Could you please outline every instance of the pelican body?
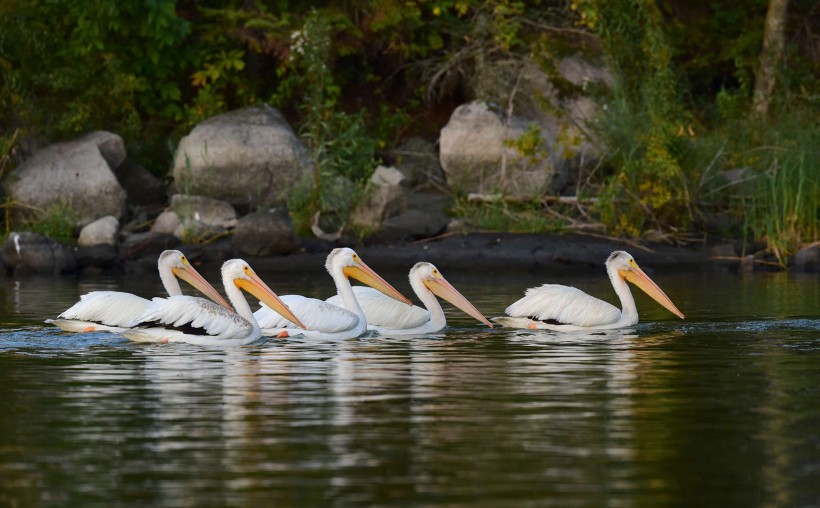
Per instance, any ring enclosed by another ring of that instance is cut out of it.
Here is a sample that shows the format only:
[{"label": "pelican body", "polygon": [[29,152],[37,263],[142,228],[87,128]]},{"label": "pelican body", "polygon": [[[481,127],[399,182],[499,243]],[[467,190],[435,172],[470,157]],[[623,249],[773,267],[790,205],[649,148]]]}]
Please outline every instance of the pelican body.
[{"label": "pelican body", "polygon": [[[340,340],[358,337],[367,332],[367,320],[349,281],[350,276],[399,301],[410,309],[412,303],[364,263],[358,255],[350,248],[335,248],[328,256],[325,266],[334,281],[342,307],[319,299],[309,298],[299,295],[285,295],[281,298],[305,324],[305,330],[293,331],[308,338],[324,338]],[[254,315],[266,336],[276,336],[294,328],[292,321],[276,312],[264,303]]]},{"label": "pelican body", "polygon": [[[57,319],[45,321],[55,325],[68,332],[88,332],[97,331],[120,332],[129,327],[133,321],[145,311],[152,301],[127,292],[105,291],[94,291],[81,296],[81,300],[59,315]],[[183,294],[178,279],[182,279],[216,303],[230,310],[230,305],[193,267],[183,253],[177,250],[166,250],[158,257],[158,272],[165,291],[172,297]]]},{"label": "pelican body", "polygon": [[632,282],[668,310],[683,320],[684,316],[661,289],[641,270],[631,255],[624,251],[614,251],[605,262],[608,275],[622,306],[620,310],[611,304],[591,296],[576,288],[560,285],[548,284],[528,289],[524,297],[509,306],[505,311],[507,317],[494,318],[496,322],[508,327],[538,329],[550,329],[563,331],[597,329],[614,329],[632,326],[638,323],[639,317],[634,299],[626,282]]},{"label": "pelican body", "polygon": [[[381,334],[390,336],[411,335],[418,335],[438,332],[446,326],[446,318],[437,296],[447,301],[474,318],[492,328],[492,324],[457,290],[450,284],[433,264],[426,262],[420,262],[415,264],[409,273],[410,286],[426,308],[408,306],[372,288],[361,286],[353,287],[353,291],[366,317],[368,329],[377,331]],[[338,295],[327,299],[329,303],[339,305],[341,299]]]},{"label": "pelican body", "polygon": [[130,329],[120,333],[133,341],[148,342],[183,342],[202,345],[242,345],[254,342],[262,336],[260,328],[242,291],[246,291],[283,315],[299,326],[303,326],[299,320],[279,298],[256,274],[244,260],[235,259],[224,262],[221,272],[226,294],[236,310],[236,313],[205,299],[187,296],[174,296],[167,299],[155,298]]}]

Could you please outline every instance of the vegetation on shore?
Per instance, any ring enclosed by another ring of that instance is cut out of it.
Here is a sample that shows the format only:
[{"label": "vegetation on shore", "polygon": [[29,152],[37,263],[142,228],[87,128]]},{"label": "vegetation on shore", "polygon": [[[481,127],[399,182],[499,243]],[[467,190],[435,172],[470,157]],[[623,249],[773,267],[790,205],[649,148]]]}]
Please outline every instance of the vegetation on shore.
[{"label": "vegetation on shore", "polygon": [[[355,0],[347,2],[120,0],[0,0],[0,176],[7,176],[16,158],[11,153],[27,149],[24,140],[42,138],[55,142],[91,129],[106,129],[124,136],[130,154],[158,175],[167,175],[173,146],[194,124],[217,113],[264,101],[280,107],[308,145],[316,166],[312,190],[296,194],[290,208],[301,222],[320,209],[350,210],[357,194],[334,195],[333,177],[344,176],[362,188],[379,160],[388,159],[391,149],[412,133],[434,140],[454,107],[472,98],[507,104],[516,79],[515,64],[527,55],[542,63],[548,74],[556,58],[578,52],[603,55],[616,76],[613,89],[595,91],[606,109],[591,133],[605,155],[599,166],[578,180],[576,204],[555,206],[548,200],[529,203],[471,203],[456,198],[454,212],[479,227],[531,231],[564,229],[591,223],[611,235],[678,241],[713,234],[764,243],[782,264],[800,246],[820,240],[820,65],[817,3],[807,0],[735,0],[694,6],[681,0],[413,0],[398,2]],[[783,47],[768,42],[772,31],[765,19],[780,6]],[[570,84],[555,82],[561,93],[578,93]],[[6,218],[14,204],[5,199]],[[54,219],[44,210],[44,223]]]}]

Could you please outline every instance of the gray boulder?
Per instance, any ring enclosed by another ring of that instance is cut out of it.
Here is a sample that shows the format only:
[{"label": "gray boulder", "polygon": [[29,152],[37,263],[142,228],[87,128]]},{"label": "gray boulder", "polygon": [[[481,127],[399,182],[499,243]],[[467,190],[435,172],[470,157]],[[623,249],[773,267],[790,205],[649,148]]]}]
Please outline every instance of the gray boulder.
[{"label": "gray boulder", "polygon": [[[75,222],[77,226],[83,226],[108,214],[120,219],[125,206],[126,194],[111,169],[112,164],[120,165],[125,158],[124,144],[119,136],[105,132],[94,132],[73,141],[49,145],[36,153],[28,160],[15,169],[9,187],[9,196],[17,202],[30,207],[47,210],[59,205],[67,205],[76,215]],[[32,216],[23,207],[15,207],[15,219],[19,220]]]},{"label": "gray boulder", "polygon": [[185,243],[198,243],[210,241],[225,234],[227,230],[236,226],[238,218],[235,209],[227,202],[202,196],[177,194],[171,197],[170,209],[160,215],[152,227],[152,231],[159,232],[170,232]]},{"label": "gray boulder", "polygon": [[380,166],[373,173],[364,196],[352,211],[350,218],[350,223],[353,228],[368,233],[377,230],[382,222],[405,211],[408,206],[408,200],[404,190],[401,186],[404,176],[394,168],[388,168]]},{"label": "gray boulder", "polygon": [[233,228],[237,223],[237,214],[234,208],[227,202],[202,196],[192,195],[176,194],[172,196],[170,203],[170,209],[174,211],[183,223],[189,220],[194,220],[210,226],[214,226],[224,228]]},{"label": "gray boulder", "polygon": [[524,199],[541,197],[547,190],[555,171],[552,155],[554,140],[547,130],[542,130],[534,154],[524,154],[510,145],[528,131],[529,125],[523,118],[514,118],[509,122],[483,102],[473,102],[457,107],[440,135],[440,161],[450,188],[460,194],[478,193],[483,194],[501,193]]},{"label": "gray boulder", "polygon": [[793,259],[794,268],[799,272],[816,272],[820,271],[820,245],[816,244],[812,244],[799,250],[795,255]]},{"label": "gray boulder", "polygon": [[34,232],[22,232],[20,233],[11,233],[0,247],[0,255],[6,267],[14,270],[15,273],[28,272],[57,274],[62,272],[71,271],[76,268],[76,262],[72,248],[63,245],[52,239]]},{"label": "gray boulder", "polygon": [[89,247],[97,245],[106,245],[113,246],[116,244],[117,234],[119,227],[119,222],[116,217],[109,215],[96,220],[83,227],[80,233],[77,243],[79,247]]},{"label": "gray boulder", "polygon": [[104,269],[109,269],[117,266],[119,260],[116,245],[99,244],[87,247],[78,247],[74,249],[74,256],[76,260],[77,268],[87,270],[91,268]]},{"label": "gray boulder", "polygon": [[299,247],[299,241],[286,208],[273,208],[268,210],[252,213],[241,218],[235,229],[232,239],[233,245],[240,254],[250,256],[286,255],[296,251]]},{"label": "gray boulder", "polygon": [[614,78],[610,69],[589,55],[578,53],[554,58],[550,63],[553,67],[552,71],[545,71],[544,66],[531,60],[525,61],[523,80],[526,84],[520,95],[525,103],[526,116],[535,120],[557,141],[554,151],[555,163],[558,173],[553,180],[551,191],[558,192],[577,177],[570,173],[584,167],[589,168],[594,167],[600,159],[600,143],[594,136],[596,122],[602,108],[594,99],[594,91],[610,88],[614,85]]},{"label": "gray boulder", "polygon": [[161,179],[157,178],[141,165],[134,161],[127,159],[113,170],[117,179],[126,192],[129,203],[144,206],[154,206],[164,204],[166,197],[165,186]]},{"label": "gray boulder", "polygon": [[271,206],[284,204],[290,191],[310,176],[312,165],[307,149],[302,145],[285,119],[279,111],[266,105],[241,109],[213,117],[197,125],[190,134],[181,140],[177,149],[173,172],[176,191],[205,196],[226,201],[235,206],[249,209],[258,206]]},{"label": "gray boulder", "polygon": [[432,210],[410,209],[400,214],[390,218],[381,223],[378,229],[367,237],[366,241],[370,243],[392,243],[410,241],[434,236],[444,231],[449,222],[449,218],[445,215]]},{"label": "gray boulder", "polygon": [[406,185],[414,189],[422,188],[441,189],[445,186],[444,174],[440,164],[438,154],[434,144],[418,137],[411,137],[394,151],[396,158],[396,167],[404,175]]},{"label": "gray boulder", "polygon": [[93,131],[77,139],[77,141],[95,145],[99,150],[101,155],[105,160],[113,171],[118,169],[126,160],[127,154],[123,139],[118,135],[105,131]]}]

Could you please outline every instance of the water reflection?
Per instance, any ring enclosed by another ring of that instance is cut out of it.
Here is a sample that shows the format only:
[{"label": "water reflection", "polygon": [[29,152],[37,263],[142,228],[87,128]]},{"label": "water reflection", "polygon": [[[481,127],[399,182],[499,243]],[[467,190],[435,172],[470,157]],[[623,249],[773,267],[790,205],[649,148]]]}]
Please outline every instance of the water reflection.
[{"label": "water reflection", "polygon": [[[203,506],[248,505],[392,505],[465,506],[536,505],[811,505],[820,502],[814,481],[820,471],[820,407],[819,402],[820,322],[816,279],[769,277],[753,279],[707,275],[663,282],[690,319],[680,322],[649,302],[639,302],[643,322],[628,330],[564,334],[547,331],[485,329],[448,305],[449,328],[440,334],[410,339],[371,337],[339,342],[289,339],[233,348],[135,344],[111,334],[63,334],[40,323],[71,304],[85,288],[122,289],[117,281],[75,282],[58,279],[5,280],[5,328],[0,335],[0,500],[27,506],[41,504]],[[517,297],[528,280],[487,286],[486,281],[449,274],[454,285],[489,316]],[[133,291],[148,294],[156,284],[149,281]],[[304,282],[279,280],[284,288]]]}]

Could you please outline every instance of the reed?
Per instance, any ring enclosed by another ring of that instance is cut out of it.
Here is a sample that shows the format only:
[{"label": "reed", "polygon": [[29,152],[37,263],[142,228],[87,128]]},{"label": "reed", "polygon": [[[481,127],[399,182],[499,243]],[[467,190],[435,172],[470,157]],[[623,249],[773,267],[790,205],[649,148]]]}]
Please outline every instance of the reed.
[{"label": "reed", "polygon": [[761,161],[764,169],[757,179],[746,213],[746,227],[756,238],[764,240],[781,265],[785,266],[788,258],[802,245],[815,242],[820,238],[820,155],[820,127],[807,127],[794,132],[780,131],[791,136],[770,146],[761,147],[763,154]]}]

